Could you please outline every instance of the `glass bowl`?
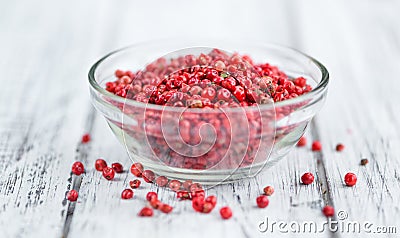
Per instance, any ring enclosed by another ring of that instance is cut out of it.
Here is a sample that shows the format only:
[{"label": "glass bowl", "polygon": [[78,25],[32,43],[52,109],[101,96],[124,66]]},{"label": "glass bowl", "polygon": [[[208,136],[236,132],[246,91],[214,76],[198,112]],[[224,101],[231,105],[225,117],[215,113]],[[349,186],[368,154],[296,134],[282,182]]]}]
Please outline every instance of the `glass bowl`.
[{"label": "glass bowl", "polygon": [[[91,99],[94,106],[105,118],[111,129],[121,143],[125,146],[132,161],[142,163],[145,168],[172,179],[191,180],[205,184],[225,183],[254,176],[265,168],[271,167],[292,149],[303,134],[311,119],[321,108],[325,101],[329,79],[329,74],[325,67],[313,58],[291,48],[269,44],[261,45],[238,42],[191,40],[169,40],[148,42],[130,46],[107,54],[92,66],[89,72],[89,80]],[[161,57],[168,58],[190,54],[208,53],[213,48],[221,49],[227,52],[235,52],[248,55],[256,62],[261,63],[267,62],[277,67],[292,78],[305,77],[313,89],[309,92],[298,97],[274,103],[260,104],[256,106],[216,109],[206,109],[164,106],[149,104],[117,96],[105,90],[105,83],[115,80],[114,71],[118,69],[137,71],[143,69],[151,62]]]}]

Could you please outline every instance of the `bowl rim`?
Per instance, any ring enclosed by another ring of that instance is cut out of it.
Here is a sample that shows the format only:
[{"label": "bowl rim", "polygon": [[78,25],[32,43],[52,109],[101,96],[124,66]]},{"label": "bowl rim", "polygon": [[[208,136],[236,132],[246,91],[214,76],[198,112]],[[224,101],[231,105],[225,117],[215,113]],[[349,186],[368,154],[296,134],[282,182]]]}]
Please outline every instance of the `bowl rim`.
[{"label": "bowl rim", "polygon": [[[314,98],[315,96],[322,95],[327,89],[329,81],[329,73],[324,65],[314,58],[294,48],[272,43],[264,43],[260,44],[252,44],[253,46],[260,47],[274,48],[283,51],[290,51],[308,59],[321,71],[321,78],[316,87],[309,92],[294,98],[268,104],[257,104],[256,106],[246,107],[231,107],[223,108],[223,110],[230,112],[246,110],[245,111],[272,109],[278,107],[286,106],[302,102]],[[96,71],[103,61],[116,54],[126,50],[142,46],[148,44],[160,43],[160,40],[154,40],[150,41],[146,41],[140,42],[126,46],[110,52],[101,58],[92,65],[88,73],[89,85],[96,91],[104,96],[108,97],[117,102],[140,108],[155,109],[166,111],[181,111],[183,108],[141,102],[131,99],[121,97],[109,92],[97,83],[95,75]],[[205,110],[201,108],[184,108],[187,110],[194,112],[211,112],[216,110]]]}]

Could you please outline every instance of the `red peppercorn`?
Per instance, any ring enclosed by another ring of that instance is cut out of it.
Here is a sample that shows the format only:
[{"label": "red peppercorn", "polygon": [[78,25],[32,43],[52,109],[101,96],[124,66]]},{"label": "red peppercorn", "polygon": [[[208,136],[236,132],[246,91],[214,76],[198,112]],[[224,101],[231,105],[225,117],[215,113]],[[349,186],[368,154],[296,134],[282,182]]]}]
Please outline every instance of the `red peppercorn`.
[{"label": "red peppercorn", "polygon": [[340,143],[341,144],[337,144],[336,149],[336,151],[340,152],[344,150],[344,145]]},{"label": "red peppercorn", "polygon": [[209,213],[213,210],[215,206],[210,202],[205,202],[204,204],[201,212],[204,213]]},{"label": "red peppercorn", "polygon": [[269,200],[267,196],[265,195],[259,195],[261,196],[257,197],[256,202],[258,207],[260,208],[264,208],[268,206],[269,204]]},{"label": "red peppercorn", "polygon": [[148,207],[144,207],[138,214],[139,216],[148,217],[153,216],[153,209]]},{"label": "red peppercorn", "polygon": [[134,163],[133,165],[132,163],[131,170],[130,168],[132,174],[136,176],[137,177],[142,177],[143,167],[144,166],[140,163]]},{"label": "red peppercorn", "polygon": [[263,190],[265,194],[265,195],[270,196],[274,193],[274,188],[271,186],[266,186]]},{"label": "red peppercorn", "polygon": [[192,200],[192,206],[194,210],[198,212],[202,212],[205,201],[204,202],[204,197],[194,197]]},{"label": "red peppercorn", "polygon": [[116,173],[123,173],[123,168],[122,164],[118,163],[114,163],[113,162],[112,167]]},{"label": "red peppercorn", "polygon": [[302,183],[306,185],[307,185],[311,184],[314,180],[314,176],[313,174],[308,172],[309,173],[304,173],[301,178]]},{"label": "red peppercorn", "polygon": [[228,219],[232,217],[232,211],[229,207],[225,206],[227,207],[222,207],[220,210],[220,214],[223,219]]},{"label": "red peppercorn", "polygon": [[165,187],[168,183],[168,178],[164,176],[160,176],[156,178],[156,184],[161,187]]},{"label": "red peppercorn", "polygon": [[327,217],[331,217],[334,216],[334,208],[331,206],[328,205],[326,206],[322,209],[323,214]]},{"label": "red peppercorn", "polygon": [[173,208],[173,207],[167,204],[162,204],[159,206],[159,210],[164,213],[168,213],[167,214],[171,212],[172,212]]},{"label": "red peppercorn", "polygon": [[155,175],[153,171],[149,170],[144,170],[142,174],[142,176],[145,182],[150,183],[152,183],[155,179]]},{"label": "red peppercorn", "polygon": [[158,208],[162,205],[161,201],[160,201],[157,199],[152,199],[150,202],[150,206],[154,208],[155,209],[160,209]]},{"label": "red peppercorn", "polygon": [[205,191],[201,189],[202,190],[196,190],[191,192],[191,197],[193,198],[197,197],[201,197],[203,200],[205,197]]},{"label": "red peppercorn", "polygon": [[82,137],[81,141],[83,142],[81,143],[88,143],[89,142],[91,138],[89,134],[84,134]]},{"label": "red peppercorn", "polygon": [[312,151],[320,151],[322,148],[322,146],[320,142],[318,141],[314,141],[312,144]]},{"label": "red peppercorn", "polygon": [[246,96],[245,89],[244,91],[243,87],[239,86],[236,86],[233,92],[233,94],[239,102],[241,102],[245,100]]},{"label": "red peppercorn", "polygon": [[169,183],[169,188],[174,191],[176,192],[177,191],[181,188],[181,182],[177,180],[171,180]]},{"label": "red peppercorn", "polygon": [[121,198],[124,199],[131,199],[133,197],[134,193],[131,189],[124,189],[121,194]]},{"label": "red peppercorn", "polygon": [[355,185],[357,181],[357,176],[353,173],[347,173],[344,178],[345,183],[347,186],[351,186],[350,187]]},{"label": "red peppercorn", "polygon": [[97,159],[95,162],[95,169],[98,171],[103,171],[104,168],[107,167],[107,164],[105,160],[101,159]]},{"label": "red peppercorn", "polygon": [[134,180],[129,182],[130,186],[132,189],[136,189],[140,186],[141,182],[140,180],[136,179]]},{"label": "red peppercorn", "polygon": [[84,166],[81,162],[77,161],[73,163],[72,168],[72,173],[79,176],[80,175],[83,173],[84,173]]},{"label": "red peppercorn", "polygon": [[66,196],[67,200],[72,201],[72,202],[77,201],[78,196],[78,192],[75,190],[70,190],[67,194]]},{"label": "red peppercorn", "polygon": [[210,196],[208,196],[205,200],[206,204],[207,202],[212,204],[214,208],[216,206],[217,200],[216,196],[212,195]]},{"label": "red peppercorn", "polygon": [[189,180],[185,181],[182,185],[184,189],[189,190],[190,186],[193,184],[192,180]]},{"label": "red peppercorn", "polygon": [[177,198],[181,200],[185,200],[190,199],[190,193],[187,191],[181,191],[183,190],[175,192],[177,193]]},{"label": "red peppercorn", "polygon": [[307,141],[306,137],[302,136],[298,142],[297,145],[298,147],[302,147],[307,145]]},{"label": "red peppercorn", "polygon": [[119,69],[118,68],[115,72],[115,76],[118,78],[120,78],[124,76],[125,74],[125,72]]},{"label": "red peppercorn", "polygon": [[148,201],[157,200],[158,198],[158,197],[157,193],[153,192],[148,192],[146,196],[146,200]]},{"label": "red peppercorn", "polygon": [[111,180],[113,179],[115,175],[115,171],[111,168],[109,167],[105,167],[102,172],[104,178],[108,179],[106,180]]}]

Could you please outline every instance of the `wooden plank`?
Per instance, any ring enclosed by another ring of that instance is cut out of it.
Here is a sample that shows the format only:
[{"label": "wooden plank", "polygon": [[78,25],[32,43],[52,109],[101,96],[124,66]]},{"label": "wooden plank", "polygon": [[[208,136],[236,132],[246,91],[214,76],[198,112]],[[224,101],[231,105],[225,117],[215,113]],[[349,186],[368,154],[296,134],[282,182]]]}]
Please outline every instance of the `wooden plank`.
[{"label": "wooden plank", "polygon": [[[87,14],[88,4],[83,4],[81,9],[75,9],[71,6],[68,11],[59,11],[65,6],[52,3],[45,4],[27,3],[23,5],[8,1],[5,6],[0,8],[5,11],[0,22],[2,35],[0,39],[0,49],[3,59],[0,63],[2,71],[0,100],[1,104],[0,111],[0,189],[0,229],[2,237],[54,237],[61,236],[67,212],[65,194],[71,187],[70,167],[76,156],[75,150],[84,131],[86,115],[81,111],[87,111],[91,106],[88,101],[88,95],[85,81],[86,77],[86,69],[81,74],[80,70],[81,64],[89,64],[95,57],[93,49],[99,45],[85,40],[85,34],[89,34],[91,29],[79,28],[79,23]],[[66,21],[70,14],[77,14],[80,18]],[[77,60],[78,52],[86,52],[85,58]],[[43,6],[54,7],[54,11],[45,11]],[[72,51],[69,44],[75,45]]]},{"label": "wooden plank", "polygon": [[[399,207],[400,201],[398,173],[400,169],[399,148],[395,146],[400,141],[399,132],[399,119],[395,112],[399,109],[394,102],[399,101],[399,83],[396,77],[400,72],[400,51],[398,45],[400,33],[398,26],[397,12],[399,8],[398,4],[393,1],[371,3],[368,7],[353,3],[346,2],[323,4],[317,1],[311,1],[297,6],[301,15],[299,22],[299,28],[303,29],[301,37],[305,39],[301,48],[305,51],[319,59],[328,66],[331,74],[331,83],[327,103],[318,118],[319,135],[324,146],[323,154],[329,185],[336,210],[343,210],[350,216],[346,221],[371,222],[376,226],[397,226],[397,234],[400,230],[400,222],[394,218],[399,216]],[[346,187],[343,183],[343,178],[346,173],[351,171],[356,173],[358,177],[358,184],[352,188]],[[334,149],[339,142],[345,143],[346,149],[341,153],[337,153]],[[364,167],[359,165],[360,161],[364,157],[369,159],[370,163]],[[314,37],[316,29],[326,29],[319,33],[318,37]],[[344,234],[353,238],[355,234]],[[337,12],[343,13],[338,18]],[[315,12],[315,8],[322,9]]]}]

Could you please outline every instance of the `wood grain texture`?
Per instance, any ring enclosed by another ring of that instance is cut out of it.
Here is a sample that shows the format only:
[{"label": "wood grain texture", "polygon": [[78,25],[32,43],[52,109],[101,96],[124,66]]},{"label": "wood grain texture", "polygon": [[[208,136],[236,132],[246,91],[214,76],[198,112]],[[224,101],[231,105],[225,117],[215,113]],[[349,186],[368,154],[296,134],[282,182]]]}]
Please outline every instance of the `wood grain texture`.
[{"label": "wood grain texture", "polygon": [[[329,1],[323,4],[315,0],[299,3],[288,1],[217,1],[187,2],[176,0],[166,2],[100,1],[72,1],[67,2],[41,1],[0,1],[0,68],[1,76],[0,100],[0,237],[113,237],[130,235],[134,229],[136,236],[159,237],[169,236],[174,237],[220,237],[293,236],[348,237],[365,236],[365,234],[343,233],[300,234],[262,233],[258,232],[258,224],[267,217],[271,220],[291,222],[315,221],[320,225],[327,220],[321,213],[321,208],[327,203],[347,212],[351,221],[370,221],[375,225],[397,226],[397,236],[400,232],[400,223],[395,218],[400,216],[400,147],[399,84],[396,76],[400,73],[400,23],[397,15],[400,5],[397,1],[369,1],[368,6],[361,1]],[[195,36],[207,34],[228,39],[246,35],[248,39],[260,39],[298,48],[318,59],[328,67],[331,77],[328,100],[307,134],[308,140],[320,139],[325,147],[322,153],[313,153],[307,148],[296,149],[274,167],[265,171],[255,178],[213,188],[207,192],[218,197],[218,206],[229,205],[233,208],[234,218],[222,222],[216,209],[209,215],[196,214],[192,209],[190,202],[178,202],[171,192],[146,184],[135,192],[135,198],[126,202],[118,198],[133,176],[127,173],[118,175],[115,182],[106,181],[93,168],[94,160],[101,156],[111,163],[119,160],[127,168],[131,163],[123,148],[116,140],[103,119],[90,105],[86,80],[88,69],[95,60],[111,50],[133,43],[161,37],[175,37],[182,34]],[[157,213],[150,219],[136,217],[138,212],[146,203],[144,197],[148,190],[158,191],[162,201],[175,206],[171,215]],[[268,209],[255,209],[255,198],[268,183],[276,188]],[[82,160],[88,167],[86,174],[78,178],[70,175],[70,167],[74,160]],[[354,188],[343,186],[344,173],[354,171],[360,179]],[[301,174],[308,171],[315,173],[318,179],[310,187],[299,184]],[[72,188],[80,190],[77,204],[65,201],[65,193]],[[87,145],[80,145],[80,136],[86,132],[92,133],[93,141]],[[333,149],[339,141],[346,145],[346,150],[339,154]],[[358,164],[362,156],[368,158],[371,162],[363,168]]]}]

